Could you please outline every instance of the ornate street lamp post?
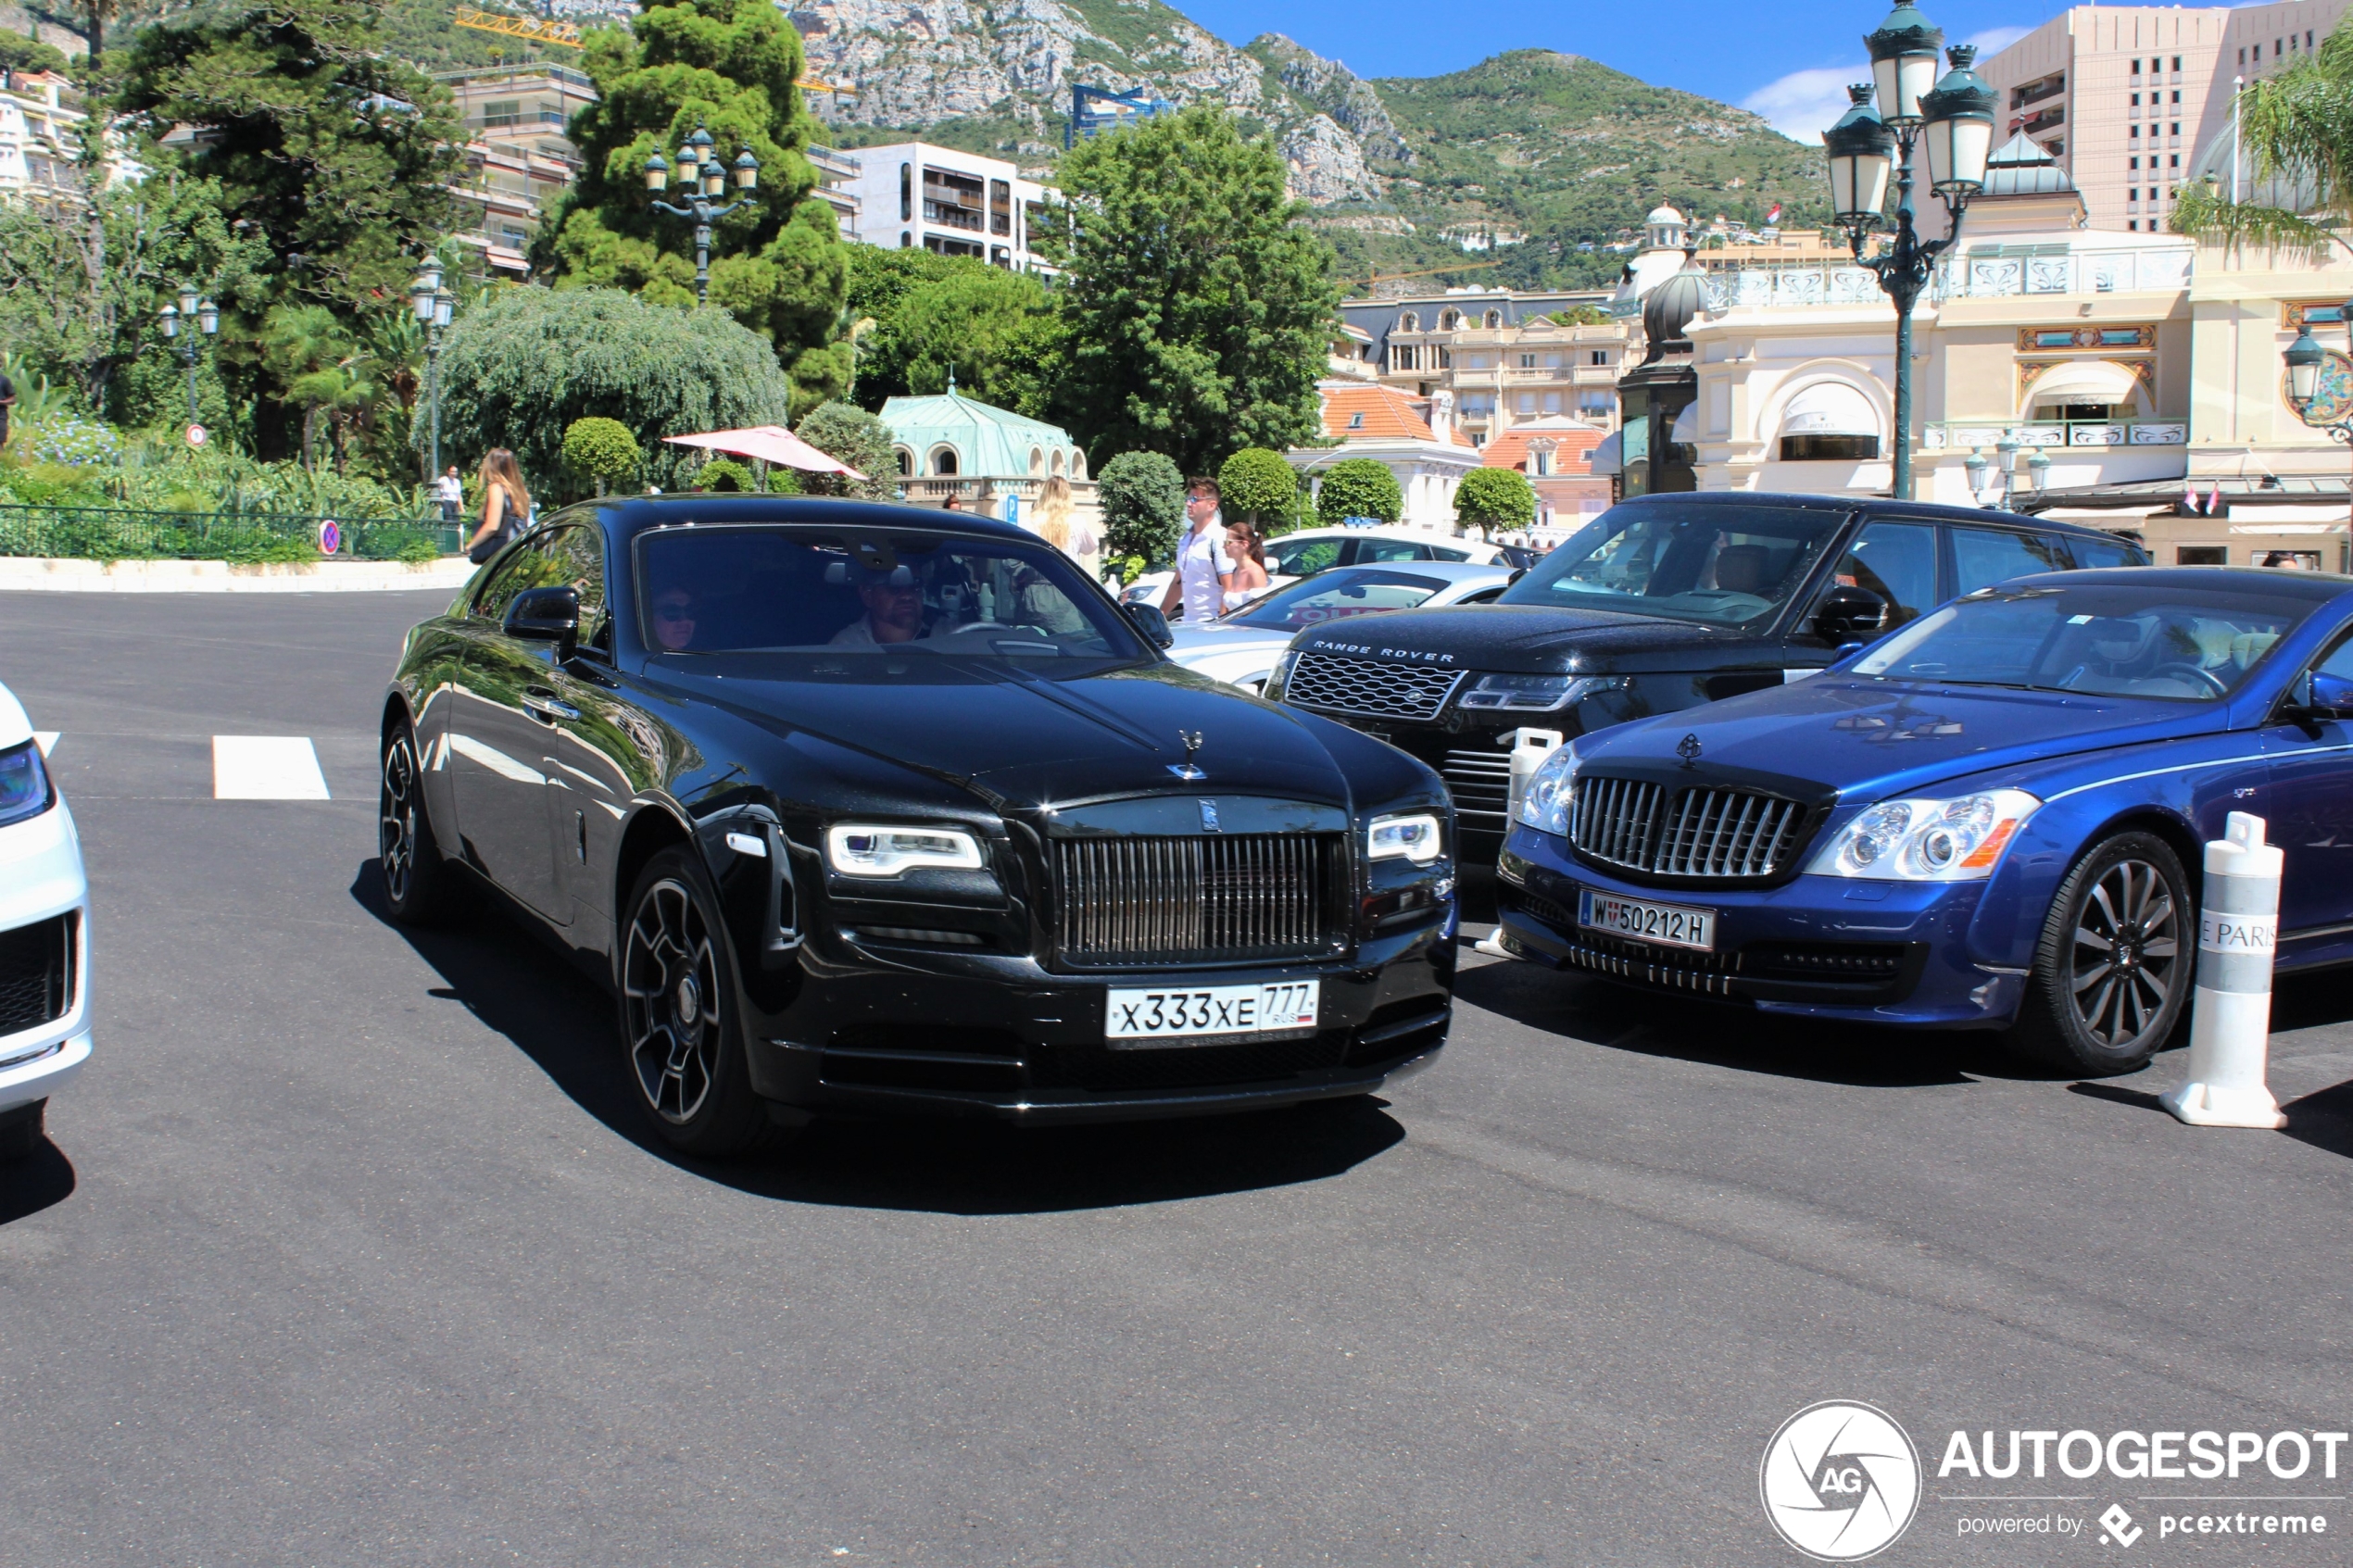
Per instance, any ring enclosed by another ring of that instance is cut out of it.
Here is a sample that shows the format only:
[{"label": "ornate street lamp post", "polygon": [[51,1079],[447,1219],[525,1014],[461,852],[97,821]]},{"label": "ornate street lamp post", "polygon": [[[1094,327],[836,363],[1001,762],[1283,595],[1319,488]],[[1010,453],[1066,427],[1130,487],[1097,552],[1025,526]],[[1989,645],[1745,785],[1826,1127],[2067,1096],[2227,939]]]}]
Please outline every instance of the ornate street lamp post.
[{"label": "ornate street lamp post", "polygon": [[[196,337],[210,338],[218,333],[219,315],[215,301],[200,295],[195,286],[182,285],[177,306],[167,302],[158,312],[159,324],[167,339],[175,342],[183,361],[189,423],[197,423],[198,407],[195,370],[197,357]],[[183,337],[183,323],[191,329]]]},{"label": "ornate street lamp post", "polygon": [[426,355],[428,362],[428,392],[430,432],[430,477],[437,482],[441,473],[439,441],[440,408],[437,362],[442,347],[442,332],[451,320],[456,296],[442,288],[443,270],[438,258],[428,257],[411,285],[409,299],[414,315],[426,328]]},{"label": "ornate street lamp post", "polygon": [[[2311,406],[2322,398],[2322,372],[2327,358],[2326,351],[2314,339],[2307,323],[2299,323],[2299,334],[2284,354],[2289,399],[2306,424],[2325,432],[2339,442],[2353,446],[2353,412],[2334,422],[2315,422],[2310,416]],[[2343,320],[2348,332],[2348,345],[2353,346],[2353,300],[2347,300],[2343,307]]]},{"label": "ornate street lamp post", "polygon": [[[1952,67],[1941,82],[1935,80],[1936,56],[1944,35],[1907,0],[1900,0],[1881,29],[1866,38],[1873,64],[1874,82],[1851,87],[1852,107],[1825,135],[1835,221],[1847,232],[1856,260],[1873,272],[1896,308],[1894,494],[1907,497],[1911,488],[1911,311],[1931,275],[1935,259],[1957,237],[1969,199],[1982,189],[1993,137],[1995,94],[1971,69],[1975,49],[1958,44],[1947,53]],[[1913,157],[1924,135],[1931,189],[1944,199],[1949,220],[1946,237],[1924,242],[1916,232]],[[1897,187],[1894,242],[1874,257],[1863,256],[1869,238],[1883,230],[1883,211],[1891,173]]]},{"label": "ornate street lamp post", "polygon": [[713,225],[745,205],[756,189],[760,164],[748,148],[740,153],[733,166],[733,183],[743,195],[723,207],[713,205],[728,189],[730,173],[712,152],[713,139],[700,123],[679,149],[677,169],[688,205],[675,206],[658,198],[669,186],[671,166],[659,150],[650,155],[643,169],[651,209],[694,220],[697,258],[696,291],[698,305],[707,303],[710,256]]}]

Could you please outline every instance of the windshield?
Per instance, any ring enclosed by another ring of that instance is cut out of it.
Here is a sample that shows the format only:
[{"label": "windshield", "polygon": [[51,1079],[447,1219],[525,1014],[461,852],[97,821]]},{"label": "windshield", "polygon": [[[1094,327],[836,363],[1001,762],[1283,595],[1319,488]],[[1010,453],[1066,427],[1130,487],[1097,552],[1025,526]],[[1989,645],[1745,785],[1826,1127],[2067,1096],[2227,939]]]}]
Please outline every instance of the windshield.
[{"label": "windshield", "polygon": [[1291,633],[1332,621],[1415,608],[1445,587],[1443,580],[1395,571],[1346,569],[1327,572],[1269,595],[1229,615],[1226,622]]},{"label": "windshield", "polygon": [[658,653],[815,652],[837,656],[932,654],[1028,662],[1126,660],[1143,656],[1138,640],[1061,553],[1041,545],[941,537],[879,528],[871,532],[772,526],[663,528],[639,540],[640,612],[647,647]]},{"label": "windshield", "polygon": [[2253,591],[2092,586],[1988,588],[1955,601],[1866,652],[1851,668],[1857,676],[2191,701],[2217,701],[2237,688],[2266,651],[2310,611],[2310,602]]},{"label": "windshield", "polygon": [[1670,504],[1648,504],[1609,511],[1555,549],[1501,596],[1501,604],[1603,609],[1729,626],[1743,626],[1768,620],[1800,588],[1821,551],[1845,520],[1838,512],[1789,508],[1711,506],[1680,509]]}]

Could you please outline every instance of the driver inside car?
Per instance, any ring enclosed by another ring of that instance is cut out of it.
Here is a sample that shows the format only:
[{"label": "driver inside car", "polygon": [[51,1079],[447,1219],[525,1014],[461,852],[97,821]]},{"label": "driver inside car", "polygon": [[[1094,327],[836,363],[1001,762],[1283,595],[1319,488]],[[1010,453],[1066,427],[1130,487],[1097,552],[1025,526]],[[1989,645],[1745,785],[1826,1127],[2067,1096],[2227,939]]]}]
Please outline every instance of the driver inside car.
[{"label": "driver inside car", "polygon": [[857,593],[865,612],[832,636],[830,646],[881,646],[912,642],[924,634],[922,590],[911,569],[902,563],[882,571],[862,567]]}]

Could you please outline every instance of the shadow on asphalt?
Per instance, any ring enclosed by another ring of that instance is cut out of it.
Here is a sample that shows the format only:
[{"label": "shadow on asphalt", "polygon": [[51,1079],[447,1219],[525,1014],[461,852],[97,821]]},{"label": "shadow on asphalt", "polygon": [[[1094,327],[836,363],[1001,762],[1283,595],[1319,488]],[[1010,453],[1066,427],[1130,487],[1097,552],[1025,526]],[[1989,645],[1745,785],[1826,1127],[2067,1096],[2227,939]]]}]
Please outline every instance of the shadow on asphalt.
[{"label": "shadow on asphalt", "polygon": [[71,1163],[54,1143],[45,1139],[30,1157],[20,1161],[0,1163],[0,1226],[42,1211],[66,1199],[76,1188],[76,1173]]},{"label": "shadow on asphalt", "polygon": [[986,1121],[819,1121],[780,1159],[724,1166],[680,1157],[654,1134],[625,1079],[610,1001],[597,983],[482,896],[477,911],[444,930],[416,931],[391,920],[376,861],[363,864],[349,888],[354,900],[410,945],[447,983],[432,995],[459,1001],[535,1062],[560,1089],[609,1130],[655,1158],[740,1191],[787,1201],[970,1214],[1053,1211],[1170,1201],[1318,1180],[1338,1174],[1403,1141],[1404,1131],[1377,1099],[1346,1100],[1281,1111],[1053,1129],[1017,1128]]},{"label": "shadow on asphalt", "polygon": [[1870,1087],[1913,1087],[1963,1084],[1978,1078],[2037,1080],[2062,1078],[2004,1052],[1990,1031],[1912,1031],[1763,1014],[1737,1006],[1617,985],[1597,976],[1555,971],[1528,961],[1501,961],[1463,969],[1457,982],[1458,998],[1530,1028],[1626,1051],[1803,1080]]}]

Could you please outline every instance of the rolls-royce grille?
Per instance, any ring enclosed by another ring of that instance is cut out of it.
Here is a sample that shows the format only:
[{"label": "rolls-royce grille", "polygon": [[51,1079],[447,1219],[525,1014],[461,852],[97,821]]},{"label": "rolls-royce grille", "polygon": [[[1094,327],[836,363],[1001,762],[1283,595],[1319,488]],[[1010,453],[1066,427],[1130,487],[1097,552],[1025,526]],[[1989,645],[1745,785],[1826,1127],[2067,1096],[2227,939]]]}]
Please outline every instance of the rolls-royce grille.
[{"label": "rolls-royce grille", "polygon": [[1059,840],[1054,845],[1060,910],[1059,948],[1064,962],[1089,965],[1242,961],[1308,957],[1333,950],[1340,934],[1333,905],[1345,871],[1340,835],[1280,834]]},{"label": "rolls-royce grille", "polygon": [[1484,750],[1451,749],[1444,754],[1441,774],[1453,798],[1458,818],[1465,828],[1495,832],[1506,831],[1511,763],[1509,755],[1491,748]]},{"label": "rolls-royce grille", "polygon": [[0,934],[0,1035],[11,1035],[56,1021],[70,1011],[73,972],[72,915],[63,914]]},{"label": "rolls-royce grille", "polygon": [[1779,874],[1801,846],[1799,835],[1809,811],[1805,803],[1762,793],[1718,787],[1666,785],[1642,780],[1587,776],[1579,779],[1571,824],[1571,841],[1587,859],[1658,877],[1760,879]]},{"label": "rolls-royce grille", "polygon": [[1312,651],[1301,653],[1285,687],[1285,700],[1298,706],[1357,716],[1426,721],[1436,718],[1463,677],[1464,671],[1422,665],[1394,663]]}]

